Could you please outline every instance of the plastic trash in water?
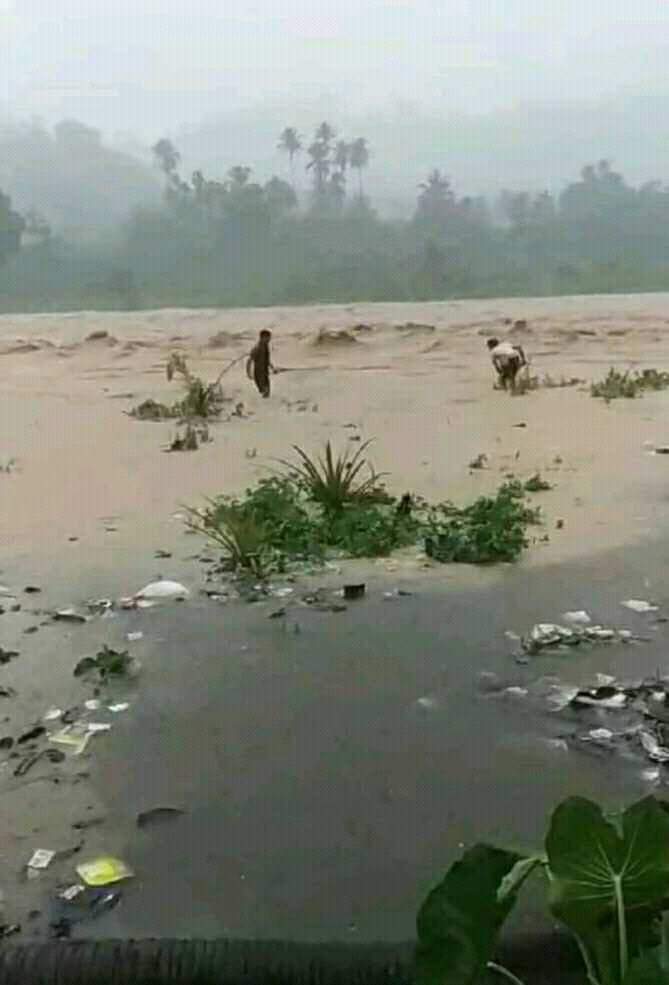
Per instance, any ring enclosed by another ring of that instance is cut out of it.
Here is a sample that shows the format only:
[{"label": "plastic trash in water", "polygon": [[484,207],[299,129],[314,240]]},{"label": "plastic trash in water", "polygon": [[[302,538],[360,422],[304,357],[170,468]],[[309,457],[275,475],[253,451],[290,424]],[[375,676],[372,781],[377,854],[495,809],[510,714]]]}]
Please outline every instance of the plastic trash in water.
[{"label": "plastic trash in water", "polygon": [[111,730],[111,725],[104,723],[75,722],[49,736],[49,741],[75,756],[81,755],[85,750],[92,736],[99,733]]},{"label": "plastic trash in water", "polygon": [[635,612],[640,613],[657,612],[659,607],[645,600],[634,599],[630,599],[621,602],[621,605]]},{"label": "plastic trash in water", "polygon": [[42,870],[48,867],[55,856],[57,852],[43,849],[38,849],[33,854],[28,863],[28,869]]},{"label": "plastic trash in water", "polygon": [[564,620],[570,623],[580,625],[586,625],[590,623],[591,619],[588,613],[584,610],[573,611],[565,612],[563,616]]},{"label": "plastic trash in water", "polygon": [[108,706],[108,710],[113,713],[119,713],[127,710],[130,706],[128,702],[119,702]]},{"label": "plastic trash in water", "polygon": [[284,598],[288,597],[294,593],[294,588],[286,586],[272,590],[272,595],[279,598]]},{"label": "plastic trash in water", "polygon": [[79,883],[69,886],[58,894],[58,898],[65,900],[65,901],[70,902],[85,891],[85,886]]},{"label": "plastic trash in water", "polygon": [[558,738],[552,738],[545,740],[546,746],[551,749],[562,752],[568,752],[569,748],[566,740]]},{"label": "plastic trash in water", "polygon": [[86,616],[78,612],[72,607],[68,607],[56,611],[52,617],[57,621],[61,621],[75,623],[85,623],[88,621]]},{"label": "plastic trash in water", "polygon": [[135,594],[134,600],[174,600],[183,599],[189,596],[189,591],[185,586],[178,582],[169,580],[160,580],[162,581],[152,582]]},{"label": "plastic trash in water", "polygon": [[353,600],[362,598],[365,595],[366,587],[365,583],[359,584],[348,584],[343,587],[343,597],[348,600]]},{"label": "plastic trash in water", "polygon": [[96,887],[106,886],[133,877],[135,872],[123,861],[111,856],[102,856],[88,862],[82,863],[76,867],[76,871],[86,885]]},{"label": "plastic trash in water", "polygon": [[126,634],[126,640],[130,642],[135,642],[143,639],[143,632],[139,631],[135,632],[130,632]]},{"label": "plastic trash in water", "polygon": [[84,706],[86,710],[93,711],[99,710],[101,706],[101,701],[98,699],[92,699],[85,701]]},{"label": "plastic trash in water", "polygon": [[661,746],[656,738],[650,732],[644,731],[639,731],[639,737],[642,747],[650,759],[655,762],[662,763],[669,762],[669,749]]},{"label": "plastic trash in water", "polygon": [[429,696],[423,696],[418,698],[415,703],[417,707],[427,711],[434,710],[439,707],[439,703],[436,698]]},{"label": "plastic trash in water", "polygon": [[54,721],[60,719],[62,714],[62,709],[56,707],[52,707],[45,713],[42,720],[46,722]]}]

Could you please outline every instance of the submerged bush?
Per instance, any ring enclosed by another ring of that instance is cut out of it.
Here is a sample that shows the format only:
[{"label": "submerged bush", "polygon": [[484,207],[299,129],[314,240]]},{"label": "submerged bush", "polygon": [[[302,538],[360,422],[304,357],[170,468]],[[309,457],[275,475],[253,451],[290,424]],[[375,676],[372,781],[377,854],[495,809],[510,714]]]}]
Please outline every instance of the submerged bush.
[{"label": "submerged bush", "polygon": [[[286,568],[291,563],[322,560],[329,554],[369,558],[387,556],[397,549],[424,541],[427,554],[436,561],[480,564],[515,560],[527,545],[526,527],[539,520],[539,511],[528,507],[522,483],[505,483],[494,497],[482,497],[462,510],[448,503],[431,505],[407,493],[399,499],[388,494],[372,467],[366,479],[359,476],[360,470],[367,465],[363,446],[353,455],[344,454],[335,460],[329,442],[321,463],[286,464],[284,473],[260,481],[238,498],[223,496],[210,500],[204,510],[189,509],[189,526],[224,547],[226,562],[232,569],[252,571],[257,576]],[[537,488],[545,488],[541,478],[536,476]]]},{"label": "submerged bush", "polygon": [[653,369],[647,369],[640,372],[625,371],[621,373],[612,367],[603,381],[592,383],[591,388],[591,396],[604,399],[607,403],[612,400],[622,398],[633,399],[647,391],[657,391],[669,388],[669,373]]},{"label": "submerged bush", "polygon": [[482,496],[468,507],[458,508],[450,504],[442,504],[430,510],[425,545],[426,552],[430,558],[443,562],[455,562],[475,564],[487,564],[501,561],[508,562],[516,560],[527,546],[526,527],[539,521],[539,510],[527,507],[522,486],[519,482],[506,482],[493,497]]}]

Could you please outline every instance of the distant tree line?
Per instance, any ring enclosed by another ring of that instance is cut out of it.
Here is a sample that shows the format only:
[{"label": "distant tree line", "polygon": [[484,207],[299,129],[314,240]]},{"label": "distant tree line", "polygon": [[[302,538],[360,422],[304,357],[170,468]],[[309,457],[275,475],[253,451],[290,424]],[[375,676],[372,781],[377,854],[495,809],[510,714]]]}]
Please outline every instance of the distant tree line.
[{"label": "distant tree line", "polygon": [[[248,166],[236,165],[220,180],[197,170],[188,178],[183,176],[179,151],[168,138],[157,141],[152,152],[164,179],[164,196],[160,205],[139,208],[104,242],[84,248],[55,235],[39,216],[19,216],[6,196],[0,197],[0,305],[3,310],[44,310],[77,307],[132,308],[163,306],[232,306],[324,302],[442,299],[468,297],[669,290],[669,188],[658,181],[632,187],[606,160],[584,167],[580,176],[558,195],[506,190],[492,203],[481,197],[459,196],[443,172],[435,168],[418,187],[414,214],[406,221],[384,219],[374,211],[364,177],[372,151],[364,136],[345,141],[324,121],[308,141],[292,126],[280,133],[277,144],[286,156],[288,174],[259,183]],[[303,164],[309,191],[297,190],[296,166]]]}]

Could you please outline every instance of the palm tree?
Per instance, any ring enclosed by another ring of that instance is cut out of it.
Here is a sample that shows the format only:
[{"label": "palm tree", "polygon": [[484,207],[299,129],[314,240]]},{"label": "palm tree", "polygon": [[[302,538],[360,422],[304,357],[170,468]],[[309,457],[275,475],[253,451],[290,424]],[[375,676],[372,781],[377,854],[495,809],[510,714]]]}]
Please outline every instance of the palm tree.
[{"label": "palm tree", "polygon": [[345,174],[348,165],[350,160],[351,146],[345,140],[339,140],[334,149],[333,162],[341,173],[341,174]]},{"label": "palm tree", "polygon": [[335,211],[341,211],[344,204],[346,192],[345,189],[345,179],[342,171],[336,171],[329,180],[328,188],[329,198]]},{"label": "palm tree", "polygon": [[169,139],[163,138],[156,143],[152,148],[153,155],[158,165],[170,180],[174,180],[176,170],[181,160],[181,156]]},{"label": "palm tree", "polygon": [[325,121],[317,128],[315,136],[316,140],[329,147],[330,143],[335,139],[336,133],[332,127]]},{"label": "palm tree", "polygon": [[311,159],[307,165],[307,169],[313,169],[315,182],[315,189],[317,194],[322,194],[325,182],[329,174],[330,168],[330,161],[329,156],[330,150],[329,146],[322,141],[317,140],[312,143],[308,149],[308,153]]},{"label": "palm tree", "polygon": [[278,148],[288,154],[291,179],[291,184],[295,185],[294,174],[294,158],[299,153],[302,148],[302,144],[301,139],[296,129],[292,127],[286,127],[281,134],[279,141]]},{"label": "palm tree", "polygon": [[360,137],[352,142],[349,149],[349,160],[350,166],[358,171],[359,193],[359,198],[363,198],[362,171],[369,164],[370,153],[366,138]]},{"label": "palm tree", "polygon": [[252,172],[252,168],[245,166],[238,165],[231,168],[228,172],[228,177],[232,185],[241,188],[246,185]]}]

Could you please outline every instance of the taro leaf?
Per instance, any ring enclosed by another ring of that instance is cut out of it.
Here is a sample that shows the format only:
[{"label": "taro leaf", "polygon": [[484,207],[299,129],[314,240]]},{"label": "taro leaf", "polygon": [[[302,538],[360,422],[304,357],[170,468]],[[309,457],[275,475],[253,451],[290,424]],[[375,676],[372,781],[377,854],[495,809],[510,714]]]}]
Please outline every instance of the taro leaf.
[{"label": "taro leaf", "polygon": [[420,909],[417,920],[418,944],[416,954],[416,979],[419,985],[472,985],[479,981],[494,952],[499,932],[505,919],[515,903],[520,886],[538,860],[525,858],[515,853],[480,844],[467,851],[461,859],[453,865],[441,883],[430,893]]},{"label": "taro leaf", "polygon": [[669,971],[663,969],[658,959],[655,954],[647,954],[642,957],[632,962],[628,972],[624,980],[624,985],[668,985],[669,981]]},{"label": "taro leaf", "polygon": [[[550,879],[550,901],[552,912],[579,937],[599,966],[600,977],[606,981],[619,981],[627,968],[627,956],[637,956],[653,939],[655,919],[665,907],[669,892],[669,816],[654,798],[649,797],[632,806],[613,820],[607,820],[599,806],[585,799],[576,797],[564,801],[554,813],[546,842]],[[621,941],[620,927],[626,930]]]}]

